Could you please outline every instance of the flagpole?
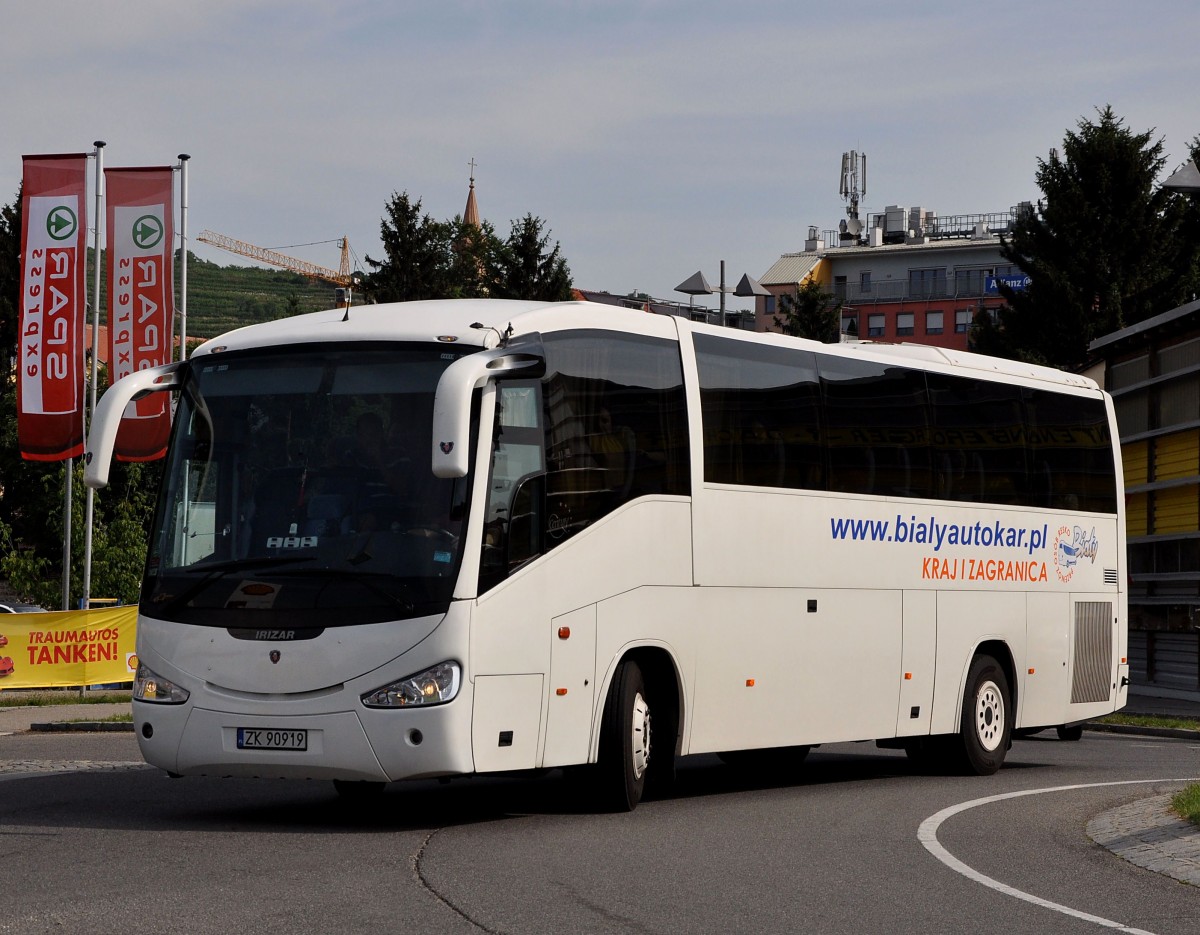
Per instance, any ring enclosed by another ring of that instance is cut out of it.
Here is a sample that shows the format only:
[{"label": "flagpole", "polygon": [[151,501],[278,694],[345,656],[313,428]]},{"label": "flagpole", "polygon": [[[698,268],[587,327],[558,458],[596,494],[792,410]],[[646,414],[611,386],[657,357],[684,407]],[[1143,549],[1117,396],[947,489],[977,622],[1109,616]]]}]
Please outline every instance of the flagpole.
[{"label": "flagpole", "polygon": [[63,549],[62,610],[70,610],[70,585],[72,522],[73,458],[69,458],[63,461],[65,475],[64,482],[64,526]]},{"label": "flagpole", "polygon": [[185,360],[187,356],[186,340],[187,334],[187,225],[188,199],[187,166],[191,155],[184,153],[178,154],[180,173],[180,234],[181,256],[180,297],[180,360]]},{"label": "flagpole", "polygon": [[[96,165],[94,249],[94,275],[90,404],[85,420],[85,433],[97,403],[97,394],[99,359],[100,305],[102,276],[101,265],[101,232],[105,221],[102,209],[103,183],[103,150],[106,141],[94,141]],[[85,521],[85,550],[82,609],[90,608],[90,597],[93,551],[94,489],[88,486],[86,494]]]}]

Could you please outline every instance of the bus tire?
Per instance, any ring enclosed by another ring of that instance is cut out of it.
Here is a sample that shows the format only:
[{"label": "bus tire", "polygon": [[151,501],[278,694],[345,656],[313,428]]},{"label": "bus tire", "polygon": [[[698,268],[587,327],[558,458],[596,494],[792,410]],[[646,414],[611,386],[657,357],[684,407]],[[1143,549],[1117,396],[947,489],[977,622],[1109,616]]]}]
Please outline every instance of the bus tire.
[{"label": "bus tire", "polygon": [[1077,724],[1057,726],[1056,731],[1057,735],[1060,740],[1069,741],[1078,741],[1082,739],[1084,727],[1082,723]]},{"label": "bus tire", "polygon": [[992,656],[978,655],[973,661],[967,678],[957,753],[959,764],[965,772],[980,775],[992,775],[1000,769],[1011,741],[1012,725],[1011,693],[1004,670]]},{"label": "bus tire", "polygon": [[603,804],[615,811],[632,811],[642,798],[650,765],[651,743],[651,719],[644,680],[640,666],[634,660],[628,659],[619,664],[606,701],[601,730],[599,765],[600,798]]}]

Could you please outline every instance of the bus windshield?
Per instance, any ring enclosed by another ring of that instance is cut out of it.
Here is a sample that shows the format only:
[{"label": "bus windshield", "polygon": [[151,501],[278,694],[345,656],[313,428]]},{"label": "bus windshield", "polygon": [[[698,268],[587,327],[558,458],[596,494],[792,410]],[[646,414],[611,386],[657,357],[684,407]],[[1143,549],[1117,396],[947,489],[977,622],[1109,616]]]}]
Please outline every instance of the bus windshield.
[{"label": "bus windshield", "polygon": [[360,345],[258,350],[208,355],[192,360],[178,405],[142,592],[142,613],[159,619],[230,628],[318,629],[439,614],[448,607],[460,561],[470,478],[438,479],[431,472],[432,405],[439,377],[448,365],[471,350],[432,345]]}]

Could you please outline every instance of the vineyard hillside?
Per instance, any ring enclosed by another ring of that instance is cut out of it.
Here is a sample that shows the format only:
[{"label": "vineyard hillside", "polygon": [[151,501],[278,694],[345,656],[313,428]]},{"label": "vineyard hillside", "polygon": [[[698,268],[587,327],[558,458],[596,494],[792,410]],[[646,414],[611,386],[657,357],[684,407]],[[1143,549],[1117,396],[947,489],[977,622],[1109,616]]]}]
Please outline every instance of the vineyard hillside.
[{"label": "vineyard hillside", "polygon": [[[223,266],[199,259],[189,253],[187,290],[188,338],[213,337],[237,327],[335,307],[335,285],[322,281],[313,281],[292,272],[244,266]],[[180,280],[179,265],[177,260],[176,285],[178,291]]]}]

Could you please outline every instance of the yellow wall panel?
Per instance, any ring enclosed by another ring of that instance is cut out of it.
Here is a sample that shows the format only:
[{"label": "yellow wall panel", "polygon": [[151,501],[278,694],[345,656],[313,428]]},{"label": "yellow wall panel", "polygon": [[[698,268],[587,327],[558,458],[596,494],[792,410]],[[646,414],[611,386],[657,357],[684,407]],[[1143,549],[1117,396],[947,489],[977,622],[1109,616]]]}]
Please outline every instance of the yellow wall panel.
[{"label": "yellow wall panel", "polygon": [[1143,536],[1148,534],[1147,517],[1148,495],[1144,493],[1128,495],[1126,504],[1127,536]]},{"label": "yellow wall panel", "polygon": [[1126,444],[1122,446],[1122,459],[1126,487],[1145,483],[1148,478],[1148,444],[1145,440]]},{"label": "yellow wall panel", "polygon": [[1200,435],[1194,430],[1160,437],[1155,440],[1155,480],[1162,480],[1186,477],[1193,477],[1200,473]]},{"label": "yellow wall panel", "polygon": [[1193,486],[1157,491],[1155,495],[1155,534],[1197,531],[1200,527],[1200,511],[1198,507],[1200,490]]}]

